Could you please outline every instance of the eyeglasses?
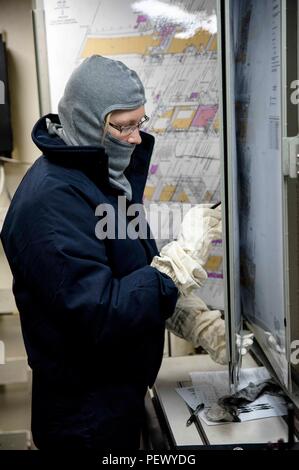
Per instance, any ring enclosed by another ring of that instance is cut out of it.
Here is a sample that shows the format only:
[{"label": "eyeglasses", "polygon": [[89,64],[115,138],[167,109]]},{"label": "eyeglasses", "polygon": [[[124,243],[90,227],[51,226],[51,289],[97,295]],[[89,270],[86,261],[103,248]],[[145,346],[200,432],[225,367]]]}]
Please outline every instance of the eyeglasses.
[{"label": "eyeglasses", "polygon": [[133,133],[137,128],[140,129],[142,128],[147,121],[149,121],[149,117],[145,115],[139,123],[135,125],[131,126],[122,126],[114,124],[109,122],[109,125],[120,132],[123,136],[127,136]]}]

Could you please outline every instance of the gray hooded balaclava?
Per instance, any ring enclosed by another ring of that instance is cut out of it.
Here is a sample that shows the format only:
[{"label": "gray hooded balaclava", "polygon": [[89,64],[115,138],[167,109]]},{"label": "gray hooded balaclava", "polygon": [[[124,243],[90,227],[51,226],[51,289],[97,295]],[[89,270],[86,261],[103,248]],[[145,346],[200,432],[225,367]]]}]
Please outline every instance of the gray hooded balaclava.
[{"label": "gray hooded balaclava", "polygon": [[82,62],[73,72],[66,85],[64,93],[58,105],[58,112],[62,128],[54,130],[68,145],[93,146],[99,146],[103,145],[108,156],[109,178],[110,184],[118,189],[122,189],[130,201],[132,197],[132,190],[129,182],[123,173],[129,164],[135,145],[114,138],[108,132],[102,142],[106,114],[116,110],[131,110],[139,108],[146,102],[144,88],[136,72],[130,69],[121,62],[97,55],[93,55]]}]

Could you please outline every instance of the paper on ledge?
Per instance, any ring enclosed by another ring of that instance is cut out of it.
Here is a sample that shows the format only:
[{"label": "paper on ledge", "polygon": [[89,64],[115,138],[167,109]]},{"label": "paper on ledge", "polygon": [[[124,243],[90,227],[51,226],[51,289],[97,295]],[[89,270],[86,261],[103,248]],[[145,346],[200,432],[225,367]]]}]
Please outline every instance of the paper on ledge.
[{"label": "paper on ledge", "polygon": [[[208,420],[205,414],[207,410],[223,396],[229,394],[229,388],[228,375],[227,371],[211,371],[207,372],[196,372],[190,373],[192,380],[193,386],[178,388],[176,390],[189,406],[194,410],[198,404],[203,402],[206,408],[200,412],[198,416],[208,425],[228,424],[224,422],[215,423]],[[269,417],[282,416],[287,414],[287,409],[285,401],[282,397],[278,397],[266,394],[265,393],[253,402],[240,406],[239,411],[239,418],[241,422]],[[265,367],[259,367],[255,368],[241,369],[239,390],[245,387],[251,382],[256,383],[272,378]]]}]

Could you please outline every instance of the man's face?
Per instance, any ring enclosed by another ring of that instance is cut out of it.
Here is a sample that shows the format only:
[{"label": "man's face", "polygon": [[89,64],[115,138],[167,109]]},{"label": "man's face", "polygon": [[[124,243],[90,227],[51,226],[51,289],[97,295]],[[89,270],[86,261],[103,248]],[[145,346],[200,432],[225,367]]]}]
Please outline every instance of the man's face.
[{"label": "man's face", "polygon": [[[133,110],[126,110],[116,111],[112,112],[109,122],[108,130],[111,135],[116,138],[122,141],[125,141],[132,144],[141,144],[141,138],[139,130],[138,125],[141,122],[145,115],[145,111],[144,106],[138,108]],[[112,125],[119,127],[119,129],[112,127]]]}]

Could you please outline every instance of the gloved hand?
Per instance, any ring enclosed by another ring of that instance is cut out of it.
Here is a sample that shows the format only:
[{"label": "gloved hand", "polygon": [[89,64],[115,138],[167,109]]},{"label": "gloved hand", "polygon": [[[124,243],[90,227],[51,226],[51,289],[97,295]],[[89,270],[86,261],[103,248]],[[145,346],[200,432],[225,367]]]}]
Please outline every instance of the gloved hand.
[{"label": "gloved hand", "polygon": [[236,335],[236,344],[239,349],[239,351],[242,356],[246,354],[249,350],[253,343],[254,334],[248,331],[245,330],[241,332],[241,335],[239,334]]},{"label": "gloved hand", "polygon": [[205,204],[195,206],[188,211],[183,220],[178,237],[178,243],[184,251],[203,266],[207,261],[211,247],[212,241],[222,238],[221,206],[221,205],[214,209]]},{"label": "gloved hand", "polygon": [[205,204],[192,207],[183,218],[178,238],[179,239],[164,246],[161,251],[159,256],[155,256],[151,264],[155,268],[171,277],[182,295],[187,295],[195,288],[202,286],[207,277],[206,271],[201,267],[206,263],[210,250],[212,241],[222,237],[221,214],[220,205],[217,209],[212,209]]},{"label": "gloved hand", "polygon": [[181,294],[186,295],[193,289],[202,285],[207,278],[206,272],[201,265],[184,252],[176,240],[164,246],[161,250],[159,256],[155,256],[151,262],[151,266],[168,275],[173,281]]},{"label": "gloved hand", "polygon": [[[269,331],[266,331],[265,333],[267,340],[268,343],[271,349],[280,354],[285,354],[286,352],[286,350],[284,346],[281,345],[284,344],[284,339],[282,334],[280,334],[280,336],[278,331],[275,336]],[[279,335],[281,338],[280,342],[279,340]]]},{"label": "gloved hand", "polygon": [[227,364],[227,358],[225,334],[225,323],[219,310],[210,311],[205,303],[197,295],[191,294],[187,296],[180,296],[177,303],[174,314],[166,321],[166,327],[176,335],[186,340],[191,342],[194,347],[202,346],[209,354],[214,361],[220,364]]}]

